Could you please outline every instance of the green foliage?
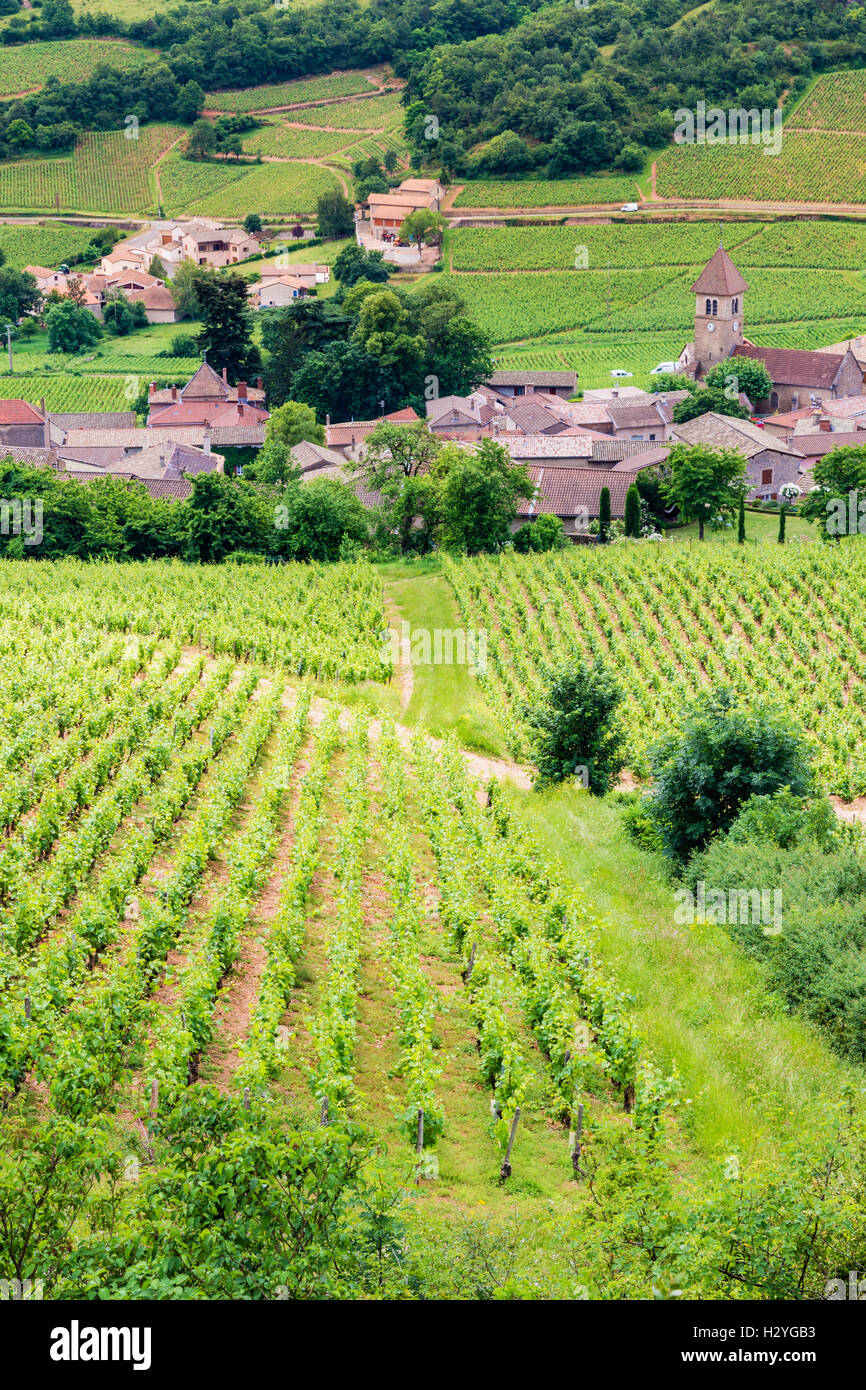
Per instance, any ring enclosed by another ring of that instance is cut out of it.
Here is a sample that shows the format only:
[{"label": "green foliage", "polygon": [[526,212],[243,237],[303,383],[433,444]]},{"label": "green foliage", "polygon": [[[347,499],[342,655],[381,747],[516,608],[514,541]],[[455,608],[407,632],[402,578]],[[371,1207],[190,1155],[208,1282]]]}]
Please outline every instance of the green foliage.
[{"label": "green foliage", "polygon": [[637,485],[633,483],[627,490],[625,504],[624,532],[627,537],[634,538],[640,536],[641,524],[641,502],[640,495]]},{"label": "green foliage", "polygon": [[724,389],[699,389],[675,404],[673,414],[674,422],[679,424],[707,413],[712,412],[736,418],[746,419],[749,415],[748,411],[737,399],[726,395]]},{"label": "green foliage", "polygon": [[751,796],[771,794],[784,786],[800,797],[810,791],[813,779],[811,754],[801,733],[780,710],[763,701],[753,707],[737,701],[730,690],[722,687],[700,696],[683,714],[680,729],[659,741],[651,756],[653,783],[646,808],[657,824],[667,855],[682,862],[695,850],[703,847],[711,837],[729,829],[743,805]]},{"label": "green foliage", "polygon": [[99,322],[87,308],[77,304],[70,298],[65,298],[49,310],[46,316],[50,352],[60,352],[73,354],[81,352],[97,343],[102,336],[102,329]]},{"label": "green foliage", "polygon": [[819,534],[823,540],[838,540],[841,535],[862,534],[866,526],[863,520],[866,495],[866,447],[859,445],[841,445],[819,459],[813,468],[815,485],[802,500],[799,507],[800,514],[818,525]]},{"label": "green foliage", "polygon": [[354,234],[354,208],[340,188],[335,187],[317,197],[316,212],[319,235],[324,239],[339,239]]},{"label": "green foliage", "polygon": [[543,787],[580,775],[594,794],[603,795],[624,764],[622,732],[617,716],[622,699],[622,691],[612,673],[599,656],[591,663],[575,660],[548,673],[541,702],[524,710],[526,722],[534,733],[534,759],[537,767],[536,786]]},{"label": "green foliage", "polygon": [[235,271],[221,274],[211,273],[197,280],[195,290],[203,325],[197,339],[200,350],[208,354],[211,364],[219,370],[226,369],[232,382],[253,377],[261,366],[260,352],[252,340],[252,315],[247,294],[247,280]]},{"label": "green foliage", "polygon": [[773,387],[773,381],[763,362],[739,355],[723,363],[719,363],[708,372],[705,379],[707,387],[722,392],[730,388],[735,394],[744,393],[753,404],[768,400]]},{"label": "green foliage", "polygon": [[514,535],[514,548],[520,553],[542,553],[566,548],[569,542],[565,534],[563,522],[552,513],[542,513],[523,525]]},{"label": "green foliage", "polygon": [[325,429],[316,422],[315,414],[309,406],[289,400],[273,410],[267,423],[264,446],[245,470],[245,476],[270,484],[284,482],[296,471],[291,456],[292,447],[303,440],[325,444]]},{"label": "green foliage", "polygon": [[366,545],[369,539],[370,525],[369,515],[349,487],[338,479],[314,479],[309,482],[297,483],[286,489],[276,507],[277,551],[291,559],[303,561],[337,561],[345,553],[347,544]]},{"label": "green foliage", "polygon": [[666,463],[669,473],[663,485],[662,492],[668,504],[676,506],[683,520],[699,522],[699,538],[703,541],[705,524],[717,516],[725,517],[731,514],[748,488],[744,457],[735,450],[714,450],[702,445],[675,444],[670,451]]},{"label": "green foliage", "polygon": [[605,486],[601,489],[599,499],[599,529],[598,534],[600,543],[605,543],[610,539],[611,516],[611,500],[609,487]]},{"label": "green foliage", "polygon": [[440,509],[440,540],[445,549],[470,554],[501,549],[509,538],[511,525],[516,515],[518,499],[532,497],[534,487],[525,468],[514,465],[504,448],[489,439],[483,439],[476,451],[469,452],[447,445],[439,455],[435,467]]}]

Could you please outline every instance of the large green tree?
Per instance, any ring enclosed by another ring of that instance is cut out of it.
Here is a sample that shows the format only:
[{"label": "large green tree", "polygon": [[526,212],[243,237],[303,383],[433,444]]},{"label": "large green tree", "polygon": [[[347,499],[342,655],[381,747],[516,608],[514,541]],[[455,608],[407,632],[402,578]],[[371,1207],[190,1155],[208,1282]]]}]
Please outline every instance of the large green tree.
[{"label": "large green tree", "polygon": [[466,450],[452,444],[442,450],[433,469],[438,482],[441,544],[447,549],[469,554],[498,551],[510,538],[512,524],[516,518],[518,500],[531,498],[536,490],[524,466],[514,464],[504,448],[490,439],[484,439],[476,449]]},{"label": "large green tree", "polygon": [[668,504],[676,506],[683,521],[698,521],[699,539],[703,540],[706,523],[717,517],[731,516],[738,508],[740,499],[749,489],[744,456],[733,450],[714,450],[704,445],[689,445],[680,443],[673,446],[666,461],[668,475],[663,481],[663,493]]},{"label": "large green tree", "polygon": [[252,314],[247,293],[247,280],[237,272],[217,274],[212,273],[200,279],[195,289],[203,325],[197,339],[200,349],[207,353],[209,362],[218,370],[226,369],[232,382],[253,376],[261,367],[260,351],[252,342]]},{"label": "large green tree", "polygon": [[842,535],[866,535],[866,445],[842,445],[824,455],[814,466],[814,487],[799,503],[800,514],[817,525],[822,539],[838,541]]},{"label": "large green tree", "polygon": [[624,764],[622,728],[617,717],[623,697],[622,689],[600,657],[596,656],[592,664],[578,658],[547,672],[542,699],[525,710],[525,717],[533,734],[533,756],[537,767],[536,786],[543,787],[575,776],[595,794],[605,794]]},{"label": "large green tree", "polygon": [[303,440],[321,444],[325,444],[325,430],[316,420],[315,413],[311,407],[302,403],[288,401],[273,410],[267,423],[264,445],[259,454],[244,471],[245,476],[264,483],[272,484],[286,481],[295,472],[290,450]]}]

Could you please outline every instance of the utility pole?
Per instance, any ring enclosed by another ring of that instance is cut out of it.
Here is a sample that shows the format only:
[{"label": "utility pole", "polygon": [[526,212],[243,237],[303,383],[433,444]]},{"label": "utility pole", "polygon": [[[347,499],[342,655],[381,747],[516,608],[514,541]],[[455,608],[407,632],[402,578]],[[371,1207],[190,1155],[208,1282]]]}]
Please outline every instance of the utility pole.
[{"label": "utility pole", "polygon": [[606,327],[609,331],[610,297],[610,266],[608,261],[607,267],[606,288]]},{"label": "utility pole", "polygon": [[12,339],[11,341],[12,325],[7,323],[6,330],[9,365],[9,373],[13,375]]}]

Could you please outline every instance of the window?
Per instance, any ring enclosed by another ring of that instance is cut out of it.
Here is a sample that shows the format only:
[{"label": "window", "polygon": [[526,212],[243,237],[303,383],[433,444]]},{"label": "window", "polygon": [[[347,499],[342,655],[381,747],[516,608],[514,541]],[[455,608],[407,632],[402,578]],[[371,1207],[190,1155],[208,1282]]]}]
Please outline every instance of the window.
[{"label": "window", "polygon": [[732,307],[734,313],[738,313],[738,298],[734,297]]},{"label": "window", "polygon": [[656,439],[656,437],[655,433],[650,433],[649,438],[651,441]]},{"label": "window", "polygon": [[772,467],[768,469],[763,469],[761,479],[762,485],[767,484],[772,484],[773,480],[773,472]]},{"label": "window", "polygon": [[525,386],[519,385],[514,387],[514,394],[517,396],[523,396],[525,393]]},{"label": "window", "polygon": [[791,407],[794,411],[799,408],[799,397],[796,393],[792,395]]},{"label": "window", "polygon": [[779,396],[777,391],[772,391],[770,399],[770,404],[772,409],[777,409],[779,404]]},{"label": "window", "polygon": [[706,316],[710,316],[712,309],[712,303],[710,299],[707,299],[706,302],[705,312]]},{"label": "window", "polygon": [[717,316],[718,312],[717,300],[714,299],[712,302],[712,307],[713,317]]}]

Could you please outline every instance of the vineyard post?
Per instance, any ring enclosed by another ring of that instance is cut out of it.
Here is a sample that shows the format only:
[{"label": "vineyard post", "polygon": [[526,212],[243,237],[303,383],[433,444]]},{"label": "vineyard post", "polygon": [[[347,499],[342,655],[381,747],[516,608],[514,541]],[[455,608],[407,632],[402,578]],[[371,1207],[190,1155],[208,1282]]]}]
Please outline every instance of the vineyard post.
[{"label": "vineyard post", "polygon": [[419,1106],[417,1118],[416,1145],[416,1166],[415,1181],[416,1185],[420,1181],[423,1156],[424,1120],[424,1110]]},{"label": "vineyard post", "polygon": [[328,1102],[327,1097],[323,1098],[320,1115],[320,1123],[324,1124],[328,1123]]},{"label": "vineyard post", "polygon": [[28,1022],[31,1018],[31,1001],[29,996],[25,996],[24,1005],[25,1017]]},{"label": "vineyard post", "polygon": [[501,1166],[500,1173],[500,1180],[503,1180],[511,1176],[512,1170],[510,1159],[513,1144],[520,1115],[520,1108],[518,1105],[515,1109],[505,1158]]},{"label": "vineyard post", "polygon": [[245,1110],[248,1111],[250,1110],[250,1092],[248,1087],[245,1086],[243,1096],[243,1105]]},{"label": "vineyard post", "polygon": [[581,1149],[581,1142],[584,1108],[582,1103],[578,1107],[576,1128],[574,1134],[574,1139],[571,1156],[572,1165],[575,1176],[579,1178],[581,1175],[580,1165]]},{"label": "vineyard post", "polygon": [[471,977],[474,967],[477,945],[474,941],[470,953],[470,958],[467,966],[463,974],[463,979],[464,983],[468,983]]}]

